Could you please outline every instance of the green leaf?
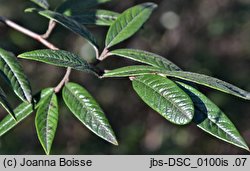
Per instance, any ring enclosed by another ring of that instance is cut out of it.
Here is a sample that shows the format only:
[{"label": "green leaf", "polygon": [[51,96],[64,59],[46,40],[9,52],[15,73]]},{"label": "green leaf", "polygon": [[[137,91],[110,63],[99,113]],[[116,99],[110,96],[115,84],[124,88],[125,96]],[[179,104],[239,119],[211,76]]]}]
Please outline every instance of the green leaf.
[{"label": "green leaf", "polygon": [[179,67],[170,61],[163,57],[153,53],[141,50],[131,49],[120,49],[116,50],[109,52],[111,55],[115,55],[133,60],[139,62],[143,63],[156,67],[172,71],[177,71],[181,70]]},{"label": "green leaf", "polygon": [[194,117],[193,122],[197,124],[197,126],[206,132],[222,140],[237,146],[244,149],[249,150],[248,146],[247,145],[234,125],[224,113],[211,101],[204,95],[200,92],[194,88],[186,84],[179,82],[178,83],[178,84],[191,98],[194,104],[195,108],[195,113]]},{"label": "green leaf", "polygon": [[47,0],[30,0],[39,6],[45,9],[48,9],[49,8],[49,4]]},{"label": "green leaf", "polygon": [[34,60],[57,66],[64,67],[70,67],[77,70],[84,71],[96,74],[94,67],[89,64],[82,58],[70,52],[62,50],[56,50],[44,49],[42,50],[37,50],[29,52],[24,53],[19,55],[18,57],[26,59]]},{"label": "green leaf", "polygon": [[148,19],[150,16],[152,12],[157,6],[156,4],[147,2],[149,3],[144,3],[139,5],[133,6],[135,7],[130,8],[121,14],[113,24],[111,25],[107,34],[106,41],[106,47],[108,48],[117,44],[127,39],[137,32],[141,27]]},{"label": "green leaf", "polygon": [[[16,121],[12,116],[8,115],[7,115],[4,119],[0,121],[0,137],[2,136],[17,125],[19,123],[29,116],[33,111],[33,105],[30,103],[25,102],[21,104],[14,110],[14,112],[16,119]],[[40,99],[44,99],[49,94],[52,92],[53,92],[53,88],[48,88],[41,91],[41,92],[34,96],[35,101],[38,103],[35,107],[36,108],[38,107]]]},{"label": "green leaf", "polygon": [[85,27],[76,21],[71,18],[59,13],[48,10],[43,10],[45,11],[39,11],[39,14],[45,17],[53,20],[70,30],[77,34],[78,34],[83,37],[92,45],[96,48],[98,49],[98,46],[95,38],[89,30]]},{"label": "green leaf", "polygon": [[58,105],[57,98],[55,93],[52,93],[47,97],[39,107],[36,114],[35,122],[37,134],[40,142],[43,148],[47,155],[50,154],[51,147],[54,139],[58,122]]},{"label": "green leaf", "polygon": [[24,101],[30,102],[32,101],[32,97],[31,88],[28,80],[21,66],[18,62],[16,58],[12,53],[0,48],[0,69],[4,75],[8,78],[9,82],[7,83],[10,83],[14,91],[17,95],[18,97]]},{"label": "green leaf", "polygon": [[107,141],[115,145],[118,145],[116,138],[112,129],[103,111],[95,100],[88,92],[88,91],[79,85],[74,83],[67,83],[63,89],[63,97],[64,101],[74,115],[89,129],[97,135]]},{"label": "green leaf", "polygon": [[138,76],[148,74],[156,74],[162,71],[163,70],[154,67],[143,65],[136,65],[132,66],[129,66],[116,69],[112,70],[107,70],[102,77],[104,78],[115,77],[125,77]]},{"label": "green leaf", "polygon": [[146,75],[142,76],[136,77],[132,79],[133,88],[145,103],[165,118],[171,122],[178,125],[183,125],[187,124],[191,122],[194,114],[194,107],[192,101],[189,96],[172,81],[166,78],[156,75]]},{"label": "green leaf", "polygon": [[14,119],[15,121],[16,119],[15,115],[11,106],[7,100],[6,96],[4,92],[1,88],[0,86],[0,103],[4,108]]},{"label": "green leaf", "polygon": [[110,1],[112,0],[67,0],[59,6],[56,10],[57,12],[62,13],[66,15],[73,15],[81,13],[86,10],[90,10],[89,9],[94,7],[100,4],[105,3]]},{"label": "green leaf", "polygon": [[104,26],[108,26],[112,24],[117,18],[119,15],[119,13],[114,12],[106,10],[90,10],[88,11],[82,12],[81,14],[77,15],[71,16],[74,20],[81,24],[86,25],[91,24]]},{"label": "green leaf", "polygon": [[[104,76],[102,77],[127,77],[132,76],[143,75],[147,73],[150,74],[157,74],[157,73],[162,76],[172,77],[192,82],[212,88],[241,98],[248,100],[250,100],[250,93],[231,84],[213,77],[201,74],[189,72],[179,71],[172,71],[162,70],[162,69],[149,66],[140,66],[142,67],[135,66],[128,66],[130,67],[125,67],[106,72]],[[135,69],[138,67],[138,71]]]}]

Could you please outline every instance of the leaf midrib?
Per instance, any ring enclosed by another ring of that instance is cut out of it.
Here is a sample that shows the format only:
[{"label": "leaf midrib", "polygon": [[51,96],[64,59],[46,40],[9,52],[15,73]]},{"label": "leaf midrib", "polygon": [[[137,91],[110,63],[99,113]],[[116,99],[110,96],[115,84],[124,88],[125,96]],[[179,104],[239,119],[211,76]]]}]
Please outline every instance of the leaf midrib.
[{"label": "leaf midrib", "polygon": [[[80,101],[80,102],[88,111],[92,111],[90,112],[93,113],[92,110],[89,110],[89,108],[86,104],[85,106],[85,103],[83,103],[81,98],[80,98],[75,94],[73,92],[72,93],[73,89],[72,90],[71,92],[69,88],[66,87],[68,86],[65,86],[70,93],[79,101]],[[101,122],[100,121],[95,118],[97,117],[94,117],[95,121],[99,123],[100,126],[101,124]],[[108,132],[110,131],[105,128],[107,127],[104,127],[107,133]]]},{"label": "leaf midrib", "polygon": [[26,100],[29,101],[27,97],[29,96],[26,94],[26,90],[25,89],[21,83],[21,79],[20,81],[19,76],[18,77],[9,63],[7,59],[6,61],[4,57],[1,57],[1,60],[2,58],[4,62],[9,69],[16,79],[18,81],[16,81],[19,86],[20,88],[21,86],[22,92],[23,94],[26,99],[25,102]]},{"label": "leaf midrib", "polygon": [[[124,31],[122,30],[124,30],[130,25],[134,22],[134,20],[138,18],[144,11],[145,10],[149,7],[144,7],[146,8],[142,8],[144,9],[138,13],[128,24],[126,21],[126,24],[124,28],[119,32],[118,32],[111,42],[106,46],[109,47],[110,47],[111,43],[112,44],[119,34],[120,33]],[[111,24],[113,25],[117,24],[115,23]],[[119,19],[119,18],[120,17],[116,18]],[[131,10],[130,12],[132,12]]]},{"label": "leaf midrib", "polygon": [[147,87],[151,89],[157,94],[158,94],[163,97],[168,101],[170,102],[168,103],[170,103],[182,113],[186,118],[187,119],[191,119],[189,117],[185,115],[185,113],[182,109],[181,107],[179,110],[179,106],[175,106],[177,105],[170,100],[168,100],[170,99],[164,96],[162,96],[164,95],[160,93],[153,89],[149,86],[143,82],[137,79],[136,81],[137,81],[143,84]]}]

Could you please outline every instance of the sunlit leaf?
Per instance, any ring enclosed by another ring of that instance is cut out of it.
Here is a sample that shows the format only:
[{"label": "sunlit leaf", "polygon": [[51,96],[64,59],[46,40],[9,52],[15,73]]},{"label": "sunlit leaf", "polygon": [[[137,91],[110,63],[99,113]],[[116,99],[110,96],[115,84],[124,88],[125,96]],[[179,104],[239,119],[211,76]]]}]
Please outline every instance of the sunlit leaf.
[{"label": "sunlit leaf", "polygon": [[74,69],[88,72],[95,73],[95,69],[82,58],[70,52],[62,50],[56,50],[44,49],[42,50],[37,50],[29,52],[24,53],[19,55],[18,57],[26,59],[34,60],[57,66],[64,67],[70,67]]},{"label": "sunlit leaf", "polygon": [[[33,111],[33,105],[30,103],[25,102],[21,104],[14,110],[14,112],[16,119],[16,121],[12,116],[8,115],[1,120],[0,123],[0,137],[16,126],[19,123],[29,116]],[[34,96],[36,103],[39,103],[34,107],[37,108],[40,104],[40,99],[43,99],[51,93],[53,92],[53,88],[48,88],[43,90],[41,90],[43,91]]]},{"label": "sunlit leaf", "polygon": [[170,61],[163,57],[153,53],[141,50],[133,49],[119,49],[109,52],[111,55],[115,55],[126,58],[143,63],[156,67],[172,71],[177,71],[181,70],[179,67]]},{"label": "sunlit leaf", "polygon": [[49,8],[49,4],[47,0],[30,0],[39,6],[45,9],[48,9]]},{"label": "sunlit leaf", "polygon": [[152,12],[157,6],[156,4],[152,3],[142,3],[144,4],[137,5],[127,10],[120,15],[115,22],[111,25],[107,34],[106,41],[106,47],[108,48],[117,44],[127,39],[137,32],[141,27],[148,19],[150,16]]},{"label": "sunlit leaf", "polygon": [[0,48],[0,69],[4,75],[9,79],[8,83],[10,83],[14,91],[17,95],[18,97],[24,101],[31,102],[32,98],[31,88],[28,80],[26,76],[23,71],[22,67],[21,66],[14,55],[10,52],[5,51],[5,50]]},{"label": "sunlit leaf", "polygon": [[16,120],[16,119],[15,115],[11,106],[7,100],[6,96],[4,92],[1,88],[0,86],[0,105],[2,105],[7,112]]},{"label": "sunlit leaf", "polygon": [[45,11],[39,11],[39,14],[45,17],[53,20],[62,25],[68,29],[83,37],[92,45],[96,48],[98,48],[98,46],[95,38],[89,30],[85,27],[76,21],[71,18],[59,13],[47,10],[43,10]]},{"label": "sunlit leaf", "polygon": [[98,25],[108,26],[112,24],[117,18],[119,15],[119,13],[114,12],[106,10],[91,10],[83,12],[81,14],[72,16],[73,19],[79,23],[85,25],[91,24]]},{"label": "sunlit leaf", "polygon": [[37,111],[35,121],[36,129],[39,140],[46,153],[46,154],[50,154],[51,147],[54,139],[58,122],[58,105],[57,98],[55,93],[52,93],[41,103]]},{"label": "sunlit leaf", "polygon": [[63,89],[63,97],[64,101],[74,115],[89,129],[97,135],[107,141],[115,145],[117,145],[118,144],[116,138],[112,129],[103,111],[95,100],[88,92],[88,91],[79,85],[74,83],[67,83]]},{"label": "sunlit leaf", "polygon": [[112,0],[67,0],[61,4],[56,10],[58,12],[62,13],[66,15],[71,15],[80,14],[84,11],[94,7],[100,4],[102,4],[110,1]]},{"label": "sunlit leaf", "polygon": [[[171,77],[180,79],[192,82],[212,88],[241,98],[248,100],[250,100],[250,93],[231,84],[213,77],[212,77],[205,75],[196,73],[181,71],[172,71],[164,70],[159,68],[148,66],[140,66],[142,67],[134,66],[128,66],[130,67],[125,67],[106,72],[104,76],[105,77],[127,77],[132,76],[143,75],[147,73],[150,74],[158,74],[162,76]],[[135,69],[138,67],[138,70]]]},{"label": "sunlit leaf", "polygon": [[183,125],[190,123],[192,121],[194,113],[194,107],[192,101],[189,96],[172,81],[166,78],[156,75],[145,75],[143,76],[139,76],[132,79],[133,87],[137,94],[141,97],[143,101],[165,118],[174,124]]},{"label": "sunlit leaf", "polygon": [[248,150],[249,150],[248,146],[247,145],[234,125],[224,113],[210,100],[204,95],[200,92],[194,88],[186,84],[179,82],[178,83],[178,84],[191,98],[194,104],[195,108],[195,112],[193,122],[197,124],[197,126],[206,132],[222,140],[242,148]]}]

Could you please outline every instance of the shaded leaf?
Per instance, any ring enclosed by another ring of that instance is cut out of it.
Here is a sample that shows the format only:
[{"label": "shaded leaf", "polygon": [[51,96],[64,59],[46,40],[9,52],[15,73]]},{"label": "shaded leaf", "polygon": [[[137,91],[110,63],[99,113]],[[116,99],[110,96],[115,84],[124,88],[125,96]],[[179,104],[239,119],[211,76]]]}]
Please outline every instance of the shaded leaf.
[{"label": "shaded leaf", "polygon": [[57,98],[55,93],[52,93],[41,103],[37,111],[35,121],[36,129],[39,140],[43,148],[47,155],[50,154],[51,147],[54,139],[58,122],[58,105]]},{"label": "shaded leaf", "polygon": [[178,84],[191,98],[194,104],[195,108],[195,112],[193,122],[197,124],[197,126],[206,132],[222,140],[227,142],[244,149],[249,150],[248,146],[247,145],[234,125],[224,113],[210,100],[204,95],[200,92],[194,88],[186,84],[179,82],[178,83]]},{"label": "shaded leaf", "polygon": [[67,0],[61,4],[56,10],[57,12],[62,13],[66,15],[71,15],[80,14],[84,11],[94,7],[100,4],[102,4],[110,1],[112,0]]},{"label": "shaded leaf", "polygon": [[18,55],[18,57],[26,59],[34,60],[57,66],[64,67],[70,67],[74,69],[88,72],[95,73],[95,69],[82,58],[70,52],[62,50],[56,50],[44,49],[42,50],[37,50],[29,52],[28,52]]},{"label": "shaded leaf", "polygon": [[30,0],[39,6],[45,9],[48,9],[49,8],[49,4],[47,0]]},{"label": "shaded leaf", "polygon": [[112,129],[103,111],[95,100],[88,92],[88,91],[79,85],[74,83],[67,83],[63,89],[63,97],[64,101],[74,115],[89,129],[97,135],[107,141],[115,145],[117,145],[118,144],[116,138]]},{"label": "shaded leaf", "polygon": [[170,61],[163,57],[153,53],[141,50],[133,49],[119,49],[117,50],[116,50],[109,52],[110,54],[115,55],[126,58],[143,63],[156,67],[172,71],[177,71],[181,70],[179,67]]},{"label": "shaded leaf", "polygon": [[187,124],[192,121],[194,113],[194,107],[192,101],[189,96],[172,81],[166,78],[156,75],[145,75],[143,76],[136,77],[132,79],[133,87],[134,89],[143,101],[165,118],[171,122],[178,125],[183,125]]},{"label": "shaded leaf", "polygon": [[81,14],[72,16],[73,19],[79,23],[84,25],[93,24],[97,25],[108,26],[112,24],[117,18],[119,15],[119,13],[114,12],[106,10],[91,10],[83,12]]},{"label": "shaded leaf", "polygon": [[144,4],[137,5],[127,10],[120,15],[115,22],[111,25],[107,34],[106,41],[106,47],[108,48],[117,44],[127,39],[137,32],[141,27],[148,19],[150,16],[152,12],[157,6],[156,4],[152,3],[142,3]]},{"label": "shaded leaf", "polygon": [[162,76],[172,77],[192,82],[212,88],[241,98],[248,100],[250,100],[250,93],[231,84],[213,77],[212,77],[205,75],[196,73],[181,71],[172,71],[162,70],[162,69],[149,66],[141,66],[139,70],[140,71],[136,71],[137,66],[128,66],[130,67],[125,67],[113,70],[106,73],[105,73],[104,77],[127,77],[132,76],[143,75],[147,73],[150,74],[154,73],[155,74],[159,73],[158,74]]},{"label": "shaded leaf", "polygon": [[8,78],[9,82],[7,83],[10,83],[14,91],[17,95],[18,97],[24,101],[31,102],[32,98],[31,88],[28,80],[21,66],[14,55],[11,53],[0,48],[0,69],[4,75]]},{"label": "shaded leaf", "polygon": [[53,20],[70,30],[83,37],[92,45],[96,48],[98,49],[98,46],[95,38],[89,30],[85,27],[76,21],[71,18],[59,13],[47,10],[43,10],[45,11],[39,11],[39,14],[45,17]]},{"label": "shaded leaf", "polygon": [[[14,110],[14,113],[16,118],[16,122],[12,116],[8,115],[2,120],[0,122],[0,137],[2,136],[17,125],[19,123],[29,116],[33,111],[33,105],[30,103],[25,102],[21,104]],[[52,92],[53,92],[53,88],[48,88],[43,90],[42,91],[42,92],[35,95],[34,99],[38,102]],[[39,104],[34,107],[37,108]]]},{"label": "shaded leaf", "polygon": [[16,119],[15,115],[11,106],[7,100],[6,96],[4,92],[1,88],[0,86],[0,103],[8,113],[12,116],[15,121]]}]

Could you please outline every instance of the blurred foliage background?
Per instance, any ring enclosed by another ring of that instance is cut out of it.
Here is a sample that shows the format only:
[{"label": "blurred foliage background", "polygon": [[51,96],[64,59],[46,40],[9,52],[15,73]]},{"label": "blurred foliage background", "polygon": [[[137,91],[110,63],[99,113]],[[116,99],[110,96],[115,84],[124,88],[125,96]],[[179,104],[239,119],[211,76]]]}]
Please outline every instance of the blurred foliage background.
[{"label": "blurred foliage background", "polygon": [[[159,6],[145,26],[133,37],[116,47],[121,48],[125,47],[142,49],[162,55],[175,63],[185,70],[206,74],[225,80],[249,91],[250,83],[250,0],[151,0],[159,5]],[[112,146],[96,136],[79,123],[64,105],[62,100],[59,101],[60,107],[60,120],[52,150],[52,154],[186,154],[250,154],[245,151],[217,139],[204,132],[193,124],[185,126],[174,126],[144,104],[132,89],[130,81],[126,79],[108,79],[100,80],[93,76],[75,71],[71,74],[71,80],[79,83],[87,88],[100,103],[111,123],[119,141],[119,146]],[[20,124],[0,139],[0,154],[44,154],[36,135],[33,115]],[[250,146],[250,102],[206,88],[199,88],[224,111],[240,131],[246,141]],[[47,29],[48,20],[36,14],[24,13],[24,8],[34,6],[29,0],[0,0],[0,16],[4,16],[42,35]],[[43,88],[54,86],[59,82],[65,71],[64,69],[32,61],[20,60],[30,80],[34,94]],[[89,61],[93,60],[94,52],[84,39],[70,32],[61,26],[57,26],[49,40],[62,49],[77,53]],[[45,48],[44,46],[26,36],[11,29],[0,23],[0,47],[18,54],[27,51]],[[101,6],[102,8],[120,12],[132,6],[146,1],[138,0],[129,0],[123,1],[113,0],[112,2]],[[100,64],[100,68],[111,69],[126,65],[136,64],[128,60],[112,57]],[[88,28],[94,33],[100,44],[104,43],[107,27],[96,27],[92,26]],[[20,102],[1,78],[0,84],[8,95],[13,107],[17,106]],[[59,0],[49,0],[53,10],[61,1]],[[0,118],[5,117],[6,113],[1,107],[0,112]]]}]

